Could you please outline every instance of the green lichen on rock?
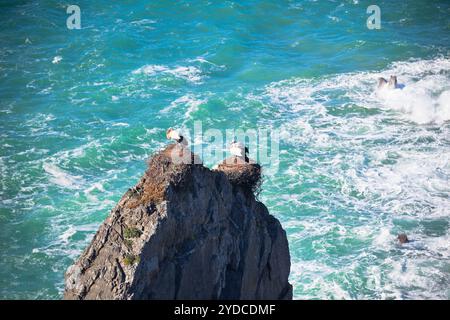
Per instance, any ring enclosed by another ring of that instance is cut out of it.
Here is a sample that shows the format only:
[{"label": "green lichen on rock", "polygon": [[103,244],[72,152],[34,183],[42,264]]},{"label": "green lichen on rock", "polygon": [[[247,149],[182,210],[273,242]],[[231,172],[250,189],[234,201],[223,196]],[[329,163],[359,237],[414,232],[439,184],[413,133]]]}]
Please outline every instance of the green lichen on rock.
[{"label": "green lichen on rock", "polygon": [[123,260],[123,261],[125,265],[130,266],[139,263],[140,259],[140,257],[135,255],[130,254],[126,254]]},{"label": "green lichen on rock", "polygon": [[126,239],[137,238],[141,236],[142,232],[142,231],[134,227],[126,227],[124,231],[124,238]]},{"label": "green lichen on rock", "polygon": [[133,241],[129,239],[125,239],[124,242],[124,244],[128,247],[132,247]]}]

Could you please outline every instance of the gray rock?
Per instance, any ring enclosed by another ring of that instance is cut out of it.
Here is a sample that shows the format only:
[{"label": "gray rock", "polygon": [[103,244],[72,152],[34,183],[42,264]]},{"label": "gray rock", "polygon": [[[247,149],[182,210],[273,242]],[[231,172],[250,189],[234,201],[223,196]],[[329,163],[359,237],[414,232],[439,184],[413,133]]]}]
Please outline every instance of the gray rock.
[{"label": "gray rock", "polygon": [[406,234],[402,233],[403,234],[399,234],[397,237],[397,238],[399,242],[399,243],[403,244],[411,242],[410,241],[407,236]]},{"label": "gray rock", "polygon": [[136,186],[128,190],[100,227],[90,244],[75,263],[66,271],[65,299],[292,299],[292,287],[288,281],[290,269],[290,257],[286,235],[278,220],[270,215],[263,203],[257,201],[251,191],[242,186],[231,184],[223,172],[210,170],[201,165],[173,164],[168,156],[171,145],[149,161],[149,168]]}]

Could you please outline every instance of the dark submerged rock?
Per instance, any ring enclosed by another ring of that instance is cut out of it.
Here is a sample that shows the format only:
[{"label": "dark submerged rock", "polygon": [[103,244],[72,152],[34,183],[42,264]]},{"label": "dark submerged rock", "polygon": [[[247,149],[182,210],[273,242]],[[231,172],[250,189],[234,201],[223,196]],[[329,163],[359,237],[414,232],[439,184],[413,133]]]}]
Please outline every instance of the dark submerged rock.
[{"label": "dark submerged rock", "polygon": [[397,238],[400,243],[403,244],[410,242],[406,234],[402,233],[403,234],[399,234]]}]

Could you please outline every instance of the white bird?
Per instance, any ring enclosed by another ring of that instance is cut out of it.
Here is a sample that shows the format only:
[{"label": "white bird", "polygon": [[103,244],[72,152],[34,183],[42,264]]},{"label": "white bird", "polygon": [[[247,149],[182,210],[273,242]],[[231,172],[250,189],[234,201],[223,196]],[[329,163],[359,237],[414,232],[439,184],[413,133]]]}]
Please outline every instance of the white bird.
[{"label": "white bird", "polygon": [[186,146],[188,145],[187,139],[182,136],[178,131],[171,128],[170,128],[166,131],[166,135],[167,139],[175,140],[176,142]]},{"label": "white bird", "polygon": [[244,158],[245,162],[249,162],[248,153],[249,152],[248,148],[244,146],[241,142],[237,142],[235,139],[230,145],[230,153],[234,156],[241,157],[239,158]]},{"label": "white bird", "polygon": [[58,64],[62,59],[62,57],[60,56],[55,56],[52,61],[53,64]]},{"label": "white bird", "polygon": [[398,87],[397,82],[397,76],[390,76],[390,81],[389,79],[388,87],[391,89],[396,89]]},{"label": "white bird", "polygon": [[393,89],[402,88],[402,86],[398,84],[397,80],[397,76],[390,76],[390,78],[388,82],[385,78],[381,77],[378,80],[378,88],[381,89],[386,87],[389,89]]},{"label": "white bird", "polygon": [[388,84],[387,80],[383,77],[379,77],[381,78],[378,78],[378,87],[379,89],[383,88]]}]

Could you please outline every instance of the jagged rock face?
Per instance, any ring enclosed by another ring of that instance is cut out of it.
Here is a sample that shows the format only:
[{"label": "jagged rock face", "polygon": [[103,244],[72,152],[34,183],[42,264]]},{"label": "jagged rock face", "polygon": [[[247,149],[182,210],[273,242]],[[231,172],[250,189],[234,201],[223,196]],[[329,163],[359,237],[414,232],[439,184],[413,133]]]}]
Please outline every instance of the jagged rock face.
[{"label": "jagged rock face", "polygon": [[[125,194],[101,226],[88,247],[76,263],[67,270],[64,299],[292,299],[292,287],[288,282],[290,259],[286,235],[278,220],[269,214],[267,209],[262,203],[257,201],[251,191],[230,183],[223,172],[210,170],[200,165],[173,164],[164,150],[150,161],[148,170],[136,186]],[[147,193],[155,191],[155,184],[163,191],[158,197]]]}]

